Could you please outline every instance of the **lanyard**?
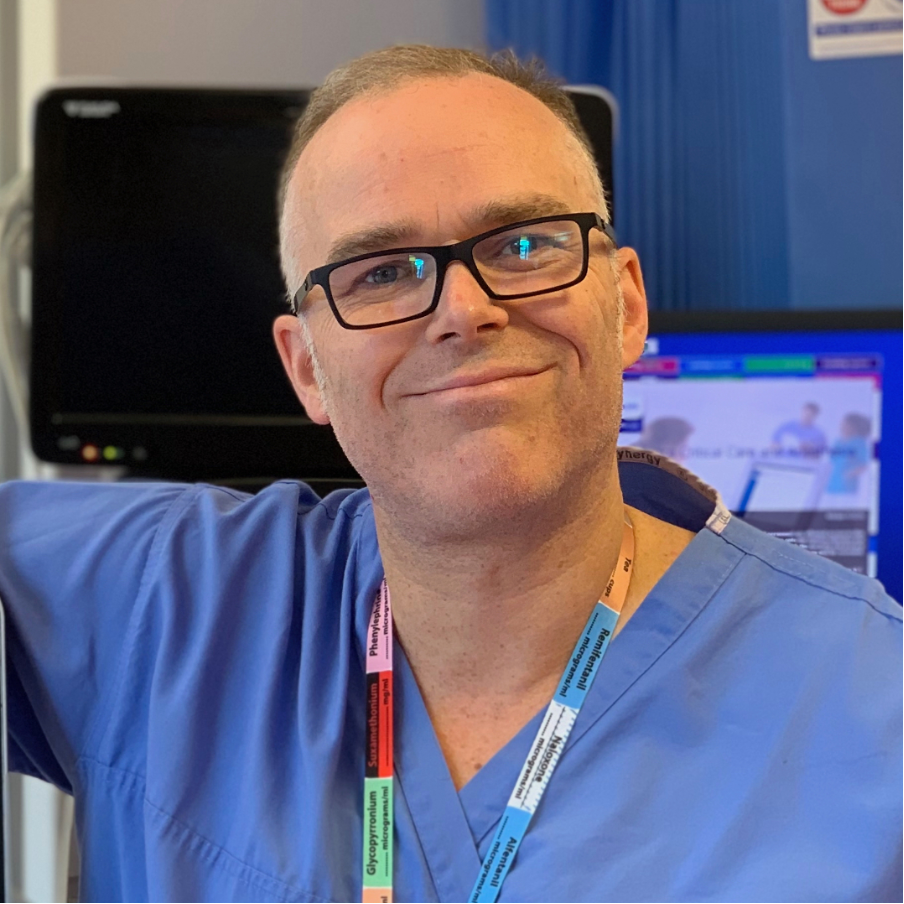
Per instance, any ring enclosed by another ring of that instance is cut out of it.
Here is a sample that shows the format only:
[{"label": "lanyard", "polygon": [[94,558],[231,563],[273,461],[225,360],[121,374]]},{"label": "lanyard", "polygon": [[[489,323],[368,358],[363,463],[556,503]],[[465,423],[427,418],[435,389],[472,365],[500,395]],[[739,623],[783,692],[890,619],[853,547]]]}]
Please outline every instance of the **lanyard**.
[{"label": "lanyard", "polygon": [[[533,816],[548,785],[610,641],[625,600],[633,569],[634,549],[633,529],[626,513],[620,555],[601,599],[593,608],[545,714],[514,787],[468,901],[473,902],[495,902]],[[363,850],[363,902],[391,902],[393,869],[393,746],[392,621],[389,591],[384,578],[374,604],[368,629],[365,659],[367,700]]]},{"label": "lanyard", "polygon": [[375,600],[366,638],[366,743],[364,788],[363,879],[362,902],[391,902],[393,869],[393,641],[392,619],[388,587],[384,578]]}]

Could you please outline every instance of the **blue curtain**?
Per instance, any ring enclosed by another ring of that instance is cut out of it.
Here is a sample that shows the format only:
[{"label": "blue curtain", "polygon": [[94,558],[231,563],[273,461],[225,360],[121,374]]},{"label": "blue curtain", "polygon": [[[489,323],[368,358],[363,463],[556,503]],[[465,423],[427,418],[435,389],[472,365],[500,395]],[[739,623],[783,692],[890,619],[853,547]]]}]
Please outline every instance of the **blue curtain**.
[{"label": "blue curtain", "polygon": [[[639,250],[652,308],[675,309],[900,306],[901,291],[900,251],[901,245],[901,57],[812,62],[807,55],[806,0],[487,0],[488,45],[542,58],[550,70],[573,84],[594,83],[608,87],[619,103],[614,176],[619,240]],[[839,173],[833,186],[806,184],[813,167],[829,170],[842,155],[849,171]],[[831,240],[831,211],[854,218],[858,230],[845,223],[846,243]],[[844,121],[869,119],[868,133],[851,134]],[[824,122],[823,132],[796,128],[805,116]],[[888,192],[875,192],[875,181],[888,185]]]}]

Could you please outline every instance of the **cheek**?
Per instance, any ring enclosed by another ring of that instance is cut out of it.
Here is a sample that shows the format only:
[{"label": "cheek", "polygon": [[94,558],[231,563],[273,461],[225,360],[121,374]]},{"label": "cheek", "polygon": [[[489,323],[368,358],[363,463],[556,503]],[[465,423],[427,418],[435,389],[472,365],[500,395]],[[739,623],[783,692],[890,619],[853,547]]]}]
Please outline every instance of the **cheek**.
[{"label": "cheek", "polygon": [[[618,308],[614,288],[599,278],[591,271],[583,283],[573,289],[558,313],[558,333],[572,348],[577,360],[577,366],[594,383],[603,376],[621,378],[621,359]],[[557,329],[550,321],[547,329]]]},{"label": "cheek", "polygon": [[331,316],[330,321],[315,333],[315,343],[324,376],[334,425],[353,430],[363,417],[371,421],[382,414],[384,387],[403,354],[391,337],[379,337],[375,333],[344,330]]},{"label": "cheek", "polygon": [[329,365],[324,365],[334,422],[353,423],[362,417],[372,417],[374,410],[382,405],[381,392],[382,376],[378,363],[367,357],[357,355],[352,350],[346,354],[335,357]]},{"label": "cheek", "polygon": [[614,355],[614,360],[606,364],[613,366],[621,374],[622,319],[620,309],[619,290],[610,266],[608,260],[599,260],[590,272],[585,282],[589,296],[588,328],[596,338],[596,347],[608,355]]}]

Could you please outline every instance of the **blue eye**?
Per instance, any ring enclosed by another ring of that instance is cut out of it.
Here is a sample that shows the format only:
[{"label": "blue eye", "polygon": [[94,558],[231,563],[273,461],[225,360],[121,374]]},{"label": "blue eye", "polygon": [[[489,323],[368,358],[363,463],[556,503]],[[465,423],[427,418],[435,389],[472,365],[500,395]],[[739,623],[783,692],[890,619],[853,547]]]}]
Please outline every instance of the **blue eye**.
[{"label": "blue eye", "polygon": [[535,235],[522,235],[515,239],[507,241],[500,251],[506,255],[516,255],[522,260],[527,260],[531,254],[537,251],[541,244],[543,237]]},{"label": "blue eye", "polygon": [[363,278],[365,282],[375,286],[390,286],[400,281],[412,277],[417,280],[423,280],[426,263],[425,258],[411,254],[407,261],[401,260],[394,262],[382,262],[367,271]]},{"label": "blue eye", "polygon": [[399,267],[390,265],[383,265],[374,268],[367,273],[364,280],[375,285],[383,286],[392,284],[399,278]]},{"label": "blue eye", "polygon": [[557,235],[537,234],[528,234],[506,239],[498,252],[504,256],[517,257],[525,262],[542,250],[559,247],[562,237]]}]

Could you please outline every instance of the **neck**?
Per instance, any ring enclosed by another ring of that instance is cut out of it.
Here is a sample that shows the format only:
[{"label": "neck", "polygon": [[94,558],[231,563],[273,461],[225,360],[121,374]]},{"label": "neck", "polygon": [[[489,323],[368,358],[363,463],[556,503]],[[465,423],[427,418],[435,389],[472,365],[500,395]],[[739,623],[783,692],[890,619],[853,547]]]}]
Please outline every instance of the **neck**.
[{"label": "neck", "polygon": [[547,511],[533,511],[518,518],[508,517],[473,538],[429,536],[409,529],[402,531],[375,506],[379,541],[392,601],[395,630],[416,675],[429,710],[434,712],[461,700],[505,696],[532,701],[551,693],[587,616],[602,593],[616,561],[622,538],[624,506],[614,464],[594,492],[577,494],[581,506],[563,506],[561,499]]}]

